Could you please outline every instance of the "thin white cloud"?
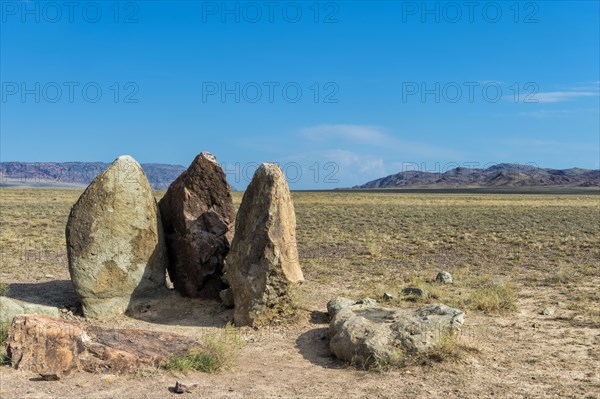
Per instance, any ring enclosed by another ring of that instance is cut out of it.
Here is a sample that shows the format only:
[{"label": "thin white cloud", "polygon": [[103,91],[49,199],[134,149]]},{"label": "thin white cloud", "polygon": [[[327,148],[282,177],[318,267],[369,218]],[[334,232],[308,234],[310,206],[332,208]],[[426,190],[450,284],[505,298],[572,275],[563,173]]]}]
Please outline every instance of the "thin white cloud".
[{"label": "thin white cloud", "polygon": [[587,91],[556,91],[552,92],[542,92],[533,94],[531,102],[544,103],[558,103],[568,101],[583,97],[594,97],[599,95],[599,92]]},{"label": "thin white cloud", "polygon": [[320,150],[302,153],[298,153],[279,159],[280,163],[285,170],[285,165],[296,165],[292,167],[286,168],[294,174],[299,165],[302,170],[302,180],[301,184],[321,188],[348,187],[360,184],[389,174],[387,170],[383,159],[376,155],[358,153],[345,149],[332,149]]},{"label": "thin white cloud", "polygon": [[316,141],[337,140],[343,140],[357,143],[376,144],[382,143],[386,139],[386,135],[381,127],[364,125],[340,124],[323,124],[319,125],[300,129],[300,134],[305,138]]},{"label": "thin white cloud", "polygon": [[299,131],[301,136],[309,140],[324,143],[334,144],[337,147],[354,144],[367,145],[388,151],[393,151],[406,156],[448,158],[455,159],[460,159],[463,154],[450,148],[442,148],[426,144],[404,140],[398,138],[388,133],[385,128],[371,125],[335,124],[324,124],[315,126],[303,128]]},{"label": "thin white cloud", "polygon": [[518,113],[520,114],[518,115],[526,116],[530,116],[540,118],[555,117],[567,115],[571,114],[574,112],[571,110],[567,110],[559,109],[561,110],[556,110],[540,109],[542,110],[538,110]]},{"label": "thin white cloud", "polygon": [[600,81],[591,81],[587,82],[579,83],[578,86],[568,88],[570,89],[568,90],[575,91],[598,91],[600,88]]},{"label": "thin white cloud", "polygon": [[552,109],[542,108],[544,109],[533,110],[531,111],[519,112],[518,115],[523,116],[539,118],[547,118],[570,117],[575,117],[593,114],[594,115],[598,115],[600,111],[598,108],[583,108],[561,109]]},{"label": "thin white cloud", "polygon": [[362,174],[379,175],[385,173],[384,162],[382,158],[376,158],[357,154],[351,151],[340,149],[338,149],[323,151],[324,158],[337,163],[340,168],[346,168],[352,166],[354,172],[358,171]]},{"label": "thin white cloud", "polygon": [[339,181],[344,186],[352,186],[362,184],[368,181],[384,176],[388,174],[384,164],[384,159],[369,155],[365,155],[342,149],[334,149],[328,150],[322,152],[323,159],[330,163],[328,166],[328,171],[334,179]]}]

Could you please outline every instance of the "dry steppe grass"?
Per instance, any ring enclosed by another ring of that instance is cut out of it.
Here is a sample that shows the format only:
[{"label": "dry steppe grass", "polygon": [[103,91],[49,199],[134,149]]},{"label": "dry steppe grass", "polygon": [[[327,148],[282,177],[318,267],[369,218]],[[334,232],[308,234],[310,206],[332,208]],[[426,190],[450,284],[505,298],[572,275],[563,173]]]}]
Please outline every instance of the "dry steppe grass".
[{"label": "dry steppe grass", "polygon": [[[328,389],[340,397],[435,397],[441,395],[472,397],[597,397],[600,390],[600,289],[600,195],[352,193],[346,192],[299,192],[293,194],[297,216],[297,234],[300,257],[306,281],[297,294],[298,324],[285,330],[272,329],[269,342],[261,341],[259,332],[244,329],[246,335],[258,334],[229,369],[204,382],[205,393],[216,397],[249,397],[266,396],[317,397]],[[461,337],[444,338],[437,350],[404,370],[382,373],[362,372],[327,357],[325,303],[338,294],[356,299],[367,296],[382,302],[384,292],[392,295],[388,305],[406,307],[439,302],[467,310],[466,323]],[[23,284],[30,286],[69,278],[65,248],[64,230],[69,210],[82,191],[65,189],[0,189],[0,281],[5,291]],[[173,379],[166,370],[141,381],[116,378],[111,393],[123,397],[152,397],[158,388],[149,386]],[[213,360],[192,356],[175,361],[173,369],[213,369]],[[95,376],[82,375],[80,396],[111,397],[94,394]],[[402,297],[401,290],[408,286],[424,288],[430,295],[426,298]],[[454,276],[454,284],[446,285],[434,282],[437,271],[446,270]],[[8,375],[20,386],[27,386],[27,378],[2,367],[3,379]],[[540,315],[541,309],[555,307],[555,315]],[[10,397],[16,392],[3,383],[1,390]],[[176,326],[158,323],[160,330],[176,330]],[[233,193],[238,206],[243,193]],[[158,324],[146,322],[144,329]]]},{"label": "dry steppe grass", "polygon": [[[600,245],[599,197],[570,195],[498,195],[345,193],[299,193],[294,196],[298,218],[298,238],[303,266],[307,279],[331,288],[331,292],[353,297],[368,296],[378,299],[387,291],[400,300],[400,290],[407,286],[423,287],[431,293],[431,301],[442,301],[448,304],[491,313],[515,309],[519,288],[524,287],[553,287],[566,293],[566,300],[577,303],[578,315],[586,321],[598,325],[600,292],[589,289],[599,275]],[[439,270],[447,270],[454,275],[454,285],[441,285],[433,281]]]},{"label": "dry steppe grass", "polygon": [[[514,309],[519,287],[554,287],[566,293],[565,300],[581,321],[600,326],[600,291],[589,289],[600,270],[600,197],[596,195],[529,195],[415,194],[303,192],[294,194],[298,228],[298,244],[303,268],[311,290],[319,285],[319,295],[305,291],[306,306],[328,300],[330,296],[343,295],[356,298],[367,296],[379,299],[384,292],[393,293],[395,305],[402,300],[401,289],[407,286],[423,287],[431,293],[430,298],[419,302],[441,301],[453,306],[493,313]],[[59,278],[68,279],[64,230],[70,207],[81,194],[81,190],[55,189],[2,189],[0,205],[0,250],[2,291],[7,291],[6,282],[31,282]],[[441,285],[432,281],[439,270],[451,271],[456,282],[452,285]],[[238,207],[243,193],[232,194]],[[158,200],[165,193],[160,191],[156,195]]]}]

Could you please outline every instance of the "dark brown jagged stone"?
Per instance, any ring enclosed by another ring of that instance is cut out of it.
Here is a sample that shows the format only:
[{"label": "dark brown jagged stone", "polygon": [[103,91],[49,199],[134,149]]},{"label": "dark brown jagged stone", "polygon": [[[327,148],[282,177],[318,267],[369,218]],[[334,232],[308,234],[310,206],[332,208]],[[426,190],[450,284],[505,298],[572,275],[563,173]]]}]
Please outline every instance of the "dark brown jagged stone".
[{"label": "dark brown jagged stone", "polygon": [[233,233],[232,229],[235,221],[235,211],[231,196],[231,191],[223,171],[214,156],[207,152],[201,152],[192,163],[171,185],[159,203],[166,238],[169,260],[169,275],[177,291],[184,296],[218,298],[220,292],[225,286],[221,279],[223,272],[224,260],[229,251]]}]

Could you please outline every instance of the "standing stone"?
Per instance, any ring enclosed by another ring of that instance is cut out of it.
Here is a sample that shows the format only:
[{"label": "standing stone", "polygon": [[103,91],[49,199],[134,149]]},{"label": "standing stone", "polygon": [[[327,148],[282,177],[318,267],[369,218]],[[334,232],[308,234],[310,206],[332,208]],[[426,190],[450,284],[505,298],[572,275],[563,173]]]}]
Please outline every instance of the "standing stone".
[{"label": "standing stone", "polygon": [[75,290],[82,300],[84,315],[93,318],[109,317],[124,314],[133,299],[150,296],[159,292],[165,285],[167,259],[161,222],[156,202],[145,174],[139,164],[131,156],[120,156],[100,175],[94,179],[71,210],[66,229],[67,251],[70,274]]},{"label": "standing stone", "polygon": [[290,290],[296,284],[304,280],[299,262],[296,241],[296,221],[294,208],[284,174],[276,164],[263,163],[257,170],[243,197],[238,213],[231,253],[227,260],[227,278],[233,291],[235,307],[234,320],[237,325],[259,325],[268,323],[271,319],[290,305]]},{"label": "standing stone", "polygon": [[223,272],[224,260],[229,251],[233,234],[232,229],[235,219],[235,211],[226,177],[215,157],[207,152],[202,152],[194,160],[187,170],[182,173],[171,185],[159,204],[166,235],[169,260],[169,276],[176,290],[184,296],[218,298],[220,292],[225,286],[221,279]]}]

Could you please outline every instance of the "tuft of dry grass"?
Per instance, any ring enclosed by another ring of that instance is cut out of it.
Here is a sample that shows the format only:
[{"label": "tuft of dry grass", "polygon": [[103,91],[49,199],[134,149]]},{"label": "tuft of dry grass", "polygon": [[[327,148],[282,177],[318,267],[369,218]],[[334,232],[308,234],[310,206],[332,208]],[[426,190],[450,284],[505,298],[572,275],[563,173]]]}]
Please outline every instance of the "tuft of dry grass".
[{"label": "tuft of dry grass", "polygon": [[458,334],[449,332],[441,336],[439,344],[433,347],[429,350],[413,359],[416,364],[428,364],[436,362],[460,362],[465,360],[470,355],[481,353],[477,347],[470,345],[461,340]]},{"label": "tuft of dry grass", "polygon": [[372,360],[367,364],[354,364],[355,368],[377,372],[385,372],[405,367],[430,365],[435,363],[448,362],[462,362],[471,356],[481,352],[478,348],[463,341],[457,333],[449,331],[440,336],[438,343],[427,350],[417,354],[408,354],[401,350],[396,350],[389,358]]},{"label": "tuft of dry grass", "polygon": [[209,336],[204,339],[204,347],[192,348],[184,355],[180,356],[175,356],[165,363],[164,367],[168,370],[186,373],[190,371],[197,371],[209,373],[213,373],[229,369],[233,364],[239,350],[243,345],[236,333],[235,327],[229,323],[225,327],[223,333],[219,336]]},{"label": "tuft of dry grass", "polygon": [[473,292],[467,302],[468,306],[473,309],[480,310],[487,313],[495,313],[508,311],[516,309],[517,292],[513,287],[503,284],[492,284],[478,289]]}]

